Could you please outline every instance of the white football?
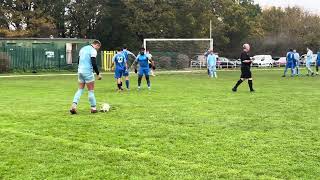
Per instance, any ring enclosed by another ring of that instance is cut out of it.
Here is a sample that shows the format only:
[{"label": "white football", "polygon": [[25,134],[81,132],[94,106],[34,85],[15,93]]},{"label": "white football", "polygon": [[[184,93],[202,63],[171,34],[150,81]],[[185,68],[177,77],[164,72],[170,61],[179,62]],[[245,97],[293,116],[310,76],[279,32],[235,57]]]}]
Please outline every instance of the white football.
[{"label": "white football", "polygon": [[108,112],[110,109],[110,105],[107,103],[103,103],[101,106],[100,111],[103,112]]}]

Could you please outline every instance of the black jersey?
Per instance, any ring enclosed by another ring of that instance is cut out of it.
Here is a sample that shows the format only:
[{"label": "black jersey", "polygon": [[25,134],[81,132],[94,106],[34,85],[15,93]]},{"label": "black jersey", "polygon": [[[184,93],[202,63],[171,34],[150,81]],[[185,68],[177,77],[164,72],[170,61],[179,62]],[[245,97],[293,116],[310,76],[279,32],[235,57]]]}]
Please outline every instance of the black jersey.
[{"label": "black jersey", "polygon": [[241,54],[240,58],[241,60],[241,67],[249,67],[250,69],[251,62],[247,63],[242,61],[248,60],[252,60],[251,59],[247,52],[243,51]]}]

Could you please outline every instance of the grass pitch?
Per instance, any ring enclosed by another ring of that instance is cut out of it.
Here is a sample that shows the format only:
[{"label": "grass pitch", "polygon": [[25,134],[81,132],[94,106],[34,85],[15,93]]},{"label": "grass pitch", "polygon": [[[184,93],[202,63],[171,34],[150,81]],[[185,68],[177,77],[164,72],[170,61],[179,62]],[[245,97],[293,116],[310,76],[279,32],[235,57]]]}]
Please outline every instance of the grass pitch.
[{"label": "grass pitch", "polygon": [[77,76],[38,77],[0,78],[0,179],[54,179],[58,178],[111,179],[213,179],[217,178],[230,179],[319,179],[320,165],[320,120],[319,115],[320,77],[281,78],[281,71],[256,71],[254,85],[256,93],[249,93],[247,81],[241,85],[237,93],[232,93],[231,89],[239,77],[240,72],[218,72],[219,79],[210,79],[204,74],[162,74],[151,79],[153,90],[147,91],[144,79],[142,91],[136,91],[136,76],[131,76],[131,91],[120,93],[115,92],[116,86],[112,75],[105,75],[103,81],[97,81],[95,93],[98,103],[107,102],[113,107],[109,113],[90,114],[87,93],[82,96],[77,115],[70,115],[68,111],[77,86]]}]

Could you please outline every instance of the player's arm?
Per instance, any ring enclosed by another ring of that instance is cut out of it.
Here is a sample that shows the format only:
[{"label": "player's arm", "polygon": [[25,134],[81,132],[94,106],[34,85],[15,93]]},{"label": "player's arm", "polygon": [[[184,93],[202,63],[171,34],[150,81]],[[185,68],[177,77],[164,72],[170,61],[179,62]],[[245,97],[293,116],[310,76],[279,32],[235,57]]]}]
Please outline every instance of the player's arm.
[{"label": "player's arm", "polygon": [[153,70],[155,70],[155,64],[152,58],[153,57],[148,57],[148,61],[149,59]]},{"label": "player's arm", "polygon": [[127,51],[129,55],[131,55],[136,59],[137,58],[134,53],[130,52],[132,51]]},{"label": "player's arm", "polygon": [[102,79],[102,75],[101,77],[97,64],[96,57],[97,56],[97,52],[95,49],[91,54],[91,63],[94,71],[98,76],[98,80],[101,80]]},{"label": "player's arm", "polygon": [[111,68],[112,69],[113,68],[115,63],[115,59],[116,55],[114,55],[112,59]]},{"label": "player's arm", "polygon": [[136,56],[136,58],[132,65],[133,67],[134,65],[134,70],[136,74],[137,72],[137,68],[138,60],[140,55]]},{"label": "player's arm", "polygon": [[243,62],[246,63],[251,63],[252,61],[250,58],[249,56],[249,58],[245,56],[240,59],[244,59]]}]

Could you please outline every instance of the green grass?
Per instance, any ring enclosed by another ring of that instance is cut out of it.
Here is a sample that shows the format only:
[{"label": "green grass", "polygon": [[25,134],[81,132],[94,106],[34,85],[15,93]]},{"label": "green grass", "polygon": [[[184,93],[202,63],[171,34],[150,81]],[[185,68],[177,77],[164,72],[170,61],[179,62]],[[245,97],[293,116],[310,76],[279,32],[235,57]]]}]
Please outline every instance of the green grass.
[{"label": "green grass", "polygon": [[0,78],[0,179],[71,179],[213,179],[217,178],[228,179],[319,179],[320,165],[320,120],[319,115],[320,77],[281,78],[281,71],[254,71],[255,80],[254,85],[257,93],[249,93],[247,82],[242,84],[237,93],[232,93],[231,88],[239,78],[239,72],[219,72],[219,80],[208,79],[205,74],[162,74],[152,79],[152,90],[148,91],[144,85],[140,93],[136,89],[136,76],[132,77],[130,92],[117,93],[112,75],[105,75],[104,81],[97,81],[95,94],[98,102],[109,102],[113,108],[109,113],[90,114],[87,93],[82,96],[77,115],[69,115],[68,111],[77,86],[76,76],[38,77]]}]

